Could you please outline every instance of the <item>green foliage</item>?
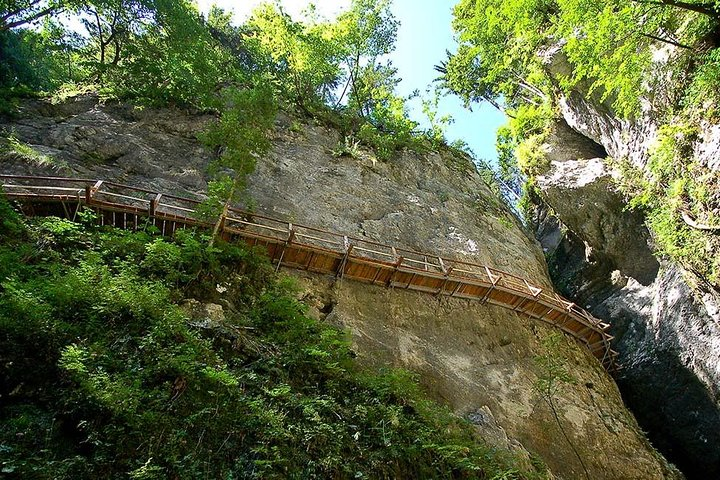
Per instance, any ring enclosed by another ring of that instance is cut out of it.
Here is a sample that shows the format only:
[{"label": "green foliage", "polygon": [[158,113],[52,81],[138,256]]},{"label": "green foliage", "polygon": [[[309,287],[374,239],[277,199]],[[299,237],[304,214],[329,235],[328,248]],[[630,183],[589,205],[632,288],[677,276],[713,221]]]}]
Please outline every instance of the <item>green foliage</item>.
[{"label": "green foliage", "polygon": [[543,147],[554,118],[554,112],[548,101],[539,105],[533,104],[520,104],[516,109],[512,110],[508,122],[498,129],[496,145],[501,177],[512,189],[516,194],[520,191],[525,177],[530,181],[535,176],[545,173],[550,166]]},{"label": "green foliage", "polygon": [[380,58],[388,55],[394,50],[399,23],[390,12],[390,2],[386,0],[377,1],[371,0],[352,0],[349,9],[340,15],[335,25],[336,42],[340,55],[342,68],[346,77],[346,84],[336,104],[338,106],[348,92],[348,108],[362,118],[370,116],[376,104],[384,101],[397,83],[396,72],[389,64],[380,64]]},{"label": "green foliage", "polygon": [[338,63],[336,43],[331,26],[326,23],[310,19],[306,23],[295,22],[275,4],[267,3],[257,7],[247,25],[252,32],[252,45],[260,54],[269,58],[276,67],[272,69],[278,77],[279,84],[288,99],[305,109],[330,98],[332,90],[336,85],[340,72]]},{"label": "green foliage", "polygon": [[[143,34],[132,36],[122,50],[123,59],[116,66],[100,67],[106,71],[106,82],[119,96],[133,98],[152,104],[166,104],[171,103],[207,107],[217,105],[217,85],[232,74],[233,63],[226,51],[222,49],[212,37],[195,7],[189,0],[177,1],[162,0],[150,3],[151,13],[149,18],[139,14],[136,29]],[[119,5],[120,10],[125,12],[126,5]],[[137,2],[142,10],[144,2]]]},{"label": "green foliage", "polygon": [[[423,397],[412,374],[395,370],[375,374],[358,367],[343,332],[307,317],[286,284],[277,281],[267,260],[243,247],[219,243],[212,247],[199,235],[187,231],[171,240],[152,237],[146,233],[76,225],[55,218],[24,223],[0,200],[3,221],[0,242],[0,390],[0,455],[4,475],[10,478],[398,478],[537,478],[519,473],[510,456],[485,446],[469,425]],[[229,286],[222,302],[232,302],[224,320],[193,322],[176,302],[188,295],[207,301],[220,301],[217,283]],[[53,241],[37,241],[50,235]]]},{"label": "green foliage", "polygon": [[245,177],[254,170],[255,158],[267,154],[271,146],[268,134],[274,123],[277,108],[272,90],[261,84],[252,88],[240,89],[227,89],[224,93],[225,108],[217,121],[209,126],[201,136],[201,140],[209,147],[221,149],[220,156],[212,167],[216,172],[225,169],[230,169],[238,176]]},{"label": "green foliage", "polygon": [[[565,89],[574,88],[611,106],[620,116],[631,117],[640,112],[642,97],[653,97],[653,91],[661,86],[647,80],[654,75],[652,61],[658,47],[670,45],[691,54],[693,47],[703,41],[718,25],[717,8],[700,2],[654,2],[650,9],[647,2],[625,2],[621,4],[613,0],[464,0],[455,7],[453,27],[459,33],[460,47],[441,67],[446,85],[468,102],[486,100],[501,108],[501,102],[512,108],[521,103],[534,103],[553,91],[543,72],[541,52],[560,48],[571,64],[571,72],[555,72],[561,85]],[[699,77],[707,76],[710,72],[700,69]],[[672,85],[663,83],[662,88],[673,89]],[[680,68],[686,68],[686,62],[679,62]],[[709,59],[712,65],[715,53]]]},{"label": "green foliage", "polygon": [[716,210],[720,197],[717,192],[720,185],[720,175],[703,167],[692,160],[693,145],[697,138],[697,129],[687,124],[679,123],[659,128],[658,141],[651,150],[646,175],[629,164],[620,162],[619,167],[621,174],[620,188],[630,197],[630,208],[640,209],[646,213],[646,222],[652,233],[658,253],[670,256],[715,284],[720,284],[720,263],[712,254],[720,244],[711,232],[705,232],[689,224],[685,217],[689,216],[698,220],[700,224],[713,226],[720,223]]},{"label": "green foliage", "polygon": [[359,157],[360,153],[360,148],[359,141],[354,139],[350,136],[346,136],[342,142],[338,143],[337,147],[331,152],[334,157],[348,157],[355,158]]},{"label": "green foliage", "polygon": [[586,479],[590,480],[590,476],[586,466],[573,441],[569,438],[561,420],[555,398],[565,385],[575,383],[575,380],[568,369],[566,360],[561,355],[561,343],[567,340],[559,332],[553,332],[542,340],[544,353],[535,357],[535,362],[540,374],[535,384],[536,390],[547,404],[559,429],[578,460],[583,469]]},{"label": "green foliage", "polygon": [[433,93],[433,96],[429,98],[424,98],[421,100],[422,110],[430,125],[430,129],[425,134],[435,147],[446,145],[446,131],[449,125],[453,123],[453,118],[449,115],[440,115],[438,109],[441,96],[440,88],[436,88]]},{"label": "green foliage", "polygon": [[0,153],[5,153],[32,164],[38,167],[44,167],[51,166],[57,168],[62,168],[66,167],[66,163],[60,162],[49,156],[39,152],[30,145],[19,140],[13,132],[6,139],[7,144],[0,147]]},{"label": "green foliage", "polygon": [[200,138],[206,146],[220,150],[220,154],[209,168],[215,179],[209,183],[208,199],[201,205],[199,211],[202,220],[217,219],[213,240],[219,229],[219,225],[231,202],[238,201],[245,192],[247,178],[255,169],[256,159],[266,155],[271,147],[269,132],[273,125],[277,108],[272,90],[263,84],[247,89],[227,89],[224,93],[225,108],[219,119],[211,125],[201,134]]},{"label": "green foliage", "polygon": [[543,345],[544,353],[535,357],[535,363],[540,373],[535,385],[537,391],[547,400],[554,399],[561,390],[565,384],[574,383],[574,380],[567,367],[567,363],[562,357],[559,352],[560,346],[564,339],[561,334],[554,332],[543,339]]},{"label": "green foliage", "polygon": [[536,134],[524,139],[518,146],[515,152],[518,165],[521,171],[530,176],[540,175],[548,171],[550,167],[550,162],[547,157],[544,144],[547,137],[543,134]]},{"label": "green foliage", "polygon": [[77,58],[73,52],[78,43],[77,37],[66,34],[60,25],[47,19],[39,30],[20,30],[0,31],[0,56],[3,60],[0,64],[0,88],[7,89],[27,88],[31,91],[51,91],[64,83],[80,79],[81,71],[77,64]]},{"label": "green foliage", "polygon": [[[21,23],[10,22],[5,30],[0,24],[0,53],[10,61],[0,64],[0,111],[14,112],[11,93],[23,88],[33,91],[42,89],[60,99],[64,92],[83,91],[90,86],[110,98],[130,99],[141,104],[182,106],[217,111],[229,119],[238,115],[228,110],[250,110],[247,102],[258,101],[253,110],[264,113],[269,98],[286,110],[308,116],[329,117],[349,128],[342,131],[376,150],[377,157],[387,161],[404,148],[423,150],[425,142],[417,139],[416,124],[409,120],[404,100],[393,93],[399,80],[396,69],[385,58],[394,50],[399,22],[392,15],[389,1],[352,0],[350,7],[333,21],[323,20],[311,8],[302,20],[293,20],[278,4],[262,3],[243,25],[233,25],[232,15],[215,6],[204,19],[190,0],[95,0],[83,1],[65,0],[54,2],[11,2]],[[208,144],[214,148],[232,142],[221,154],[244,172],[254,163],[237,151],[240,140],[257,141],[232,134],[221,124],[214,129],[220,130]],[[56,20],[61,11],[69,14],[84,30],[82,35],[72,33]],[[436,142],[447,119],[433,117],[430,138]],[[43,29],[27,29],[29,21],[37,13],[45,21]],[[39,9],[47,4],[50,10]]]},{"label": "green foliage", "polygon": [[702,111],[708,117],[717,116],[716,106],[720,103],[720,49],[715,49],[704,55],[699,61],[700,65],[687,90],[685,101],[688,106],[696,108]]},{"label": "green foliage", "polygon": [[526,97],[542,96],[542,89],[533,83],[533,77],[543,80],[536,53],[545,40],[544,34],[550,27],[556,8],[554,0],[464,0],[455,5],[453,27],[459,34],[460,46],[457,53],[451,56],[444,65],[444,78],[449,88],[457,93],[468,103],[481,100],[487,100],[498,106],[498,98],[504,97],[505,102],[512,107],[517,106]]},{"label": "green foliage", "polygon": [[[0,201],[0,238],[18,238],[25,229],[20,217],[7,201]],[[4,195],[2,190],[0,187],[0,196]]]}]

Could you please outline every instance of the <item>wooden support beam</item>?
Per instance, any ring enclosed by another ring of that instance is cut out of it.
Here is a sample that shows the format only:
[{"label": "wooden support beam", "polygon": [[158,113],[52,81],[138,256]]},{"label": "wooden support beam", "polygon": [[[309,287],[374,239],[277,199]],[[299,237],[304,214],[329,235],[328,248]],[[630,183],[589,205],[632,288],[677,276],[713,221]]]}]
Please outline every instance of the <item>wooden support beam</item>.
[{"label": "wooden support beam", "polygon": [[490,287],[486,287],[488,288],[486,292],[482,298],[480,299],[481,303],[485,304],[488,300],[490,297],[490,296],[494,289],[495,285],[494,282]]},{"label": "wooden support beam", "polygon": [[[405,257],[399,256],[396,261],[393,267],[394,267],[393,273],[391,275],[387,282],[386,287],[390,287],[393,283],[398,270],[402,263]],[[393,254],[396,254],[396,251],[394,247],[392,248]]]},{"label": "wooden support beam", "polygon": [[450,280],[450,276],[452,272],[453,268],[452,266],[447,269],[446,269],[444,263],[443,265],[442,261],[443,260],[438,257],[441,263],[441,267],[442,267],[445,274],[445,278],[443,282],[438,290],[436,294],[437,295],[441,294],[445,289]]},{"label": "wooden support beam", "polygon": [[596,331],[592,328],[593,327],[587,326],[586,327],[579,331],[578,334],[580,336],[584,337],[584,336],[592,331]]},{"label": "wooden support beam", "polygon": [[382,267],[377,267],[377,271],[371,282],[373,284],[375,284],[381,273],[382,273],[383,269]]},{"label": "wooden support beam", "polygon": [[316,252],[314,251],[312,251],[308,260],[304,268],[305,270],[309,270],[310,266],[312,263],[316,254]]},{"label": "wooden support beam", "polygon": [[98,180],[93,186],[87,185],[85,187],[85,201],[88,206],[92,203],[92,198],[95,193],[99,190],[103,183],[103,180]]},{"label": "wooden support beam", "polygon": [[520,298],[520,302],[515,306],[513,308],[514,311],[522,311],[521,309],[523,308],[525,304],[529,299],[524,297],[518,297]]}]

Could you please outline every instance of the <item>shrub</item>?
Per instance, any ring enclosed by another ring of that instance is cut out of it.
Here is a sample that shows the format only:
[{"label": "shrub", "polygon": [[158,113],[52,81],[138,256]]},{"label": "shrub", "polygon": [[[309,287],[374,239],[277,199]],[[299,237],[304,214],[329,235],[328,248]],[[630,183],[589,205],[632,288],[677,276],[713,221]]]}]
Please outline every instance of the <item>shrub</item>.
[{"label": "shrub", "polygon": [[[28,238],[52,231],[56,239],[35,255],[32,265],[19,258],[0,279],[0,363],[6,367],[0,374],[0,445],[3,473],[13,478],[309,478],[389,478],[404,476],[411,478],[532,478],[516,473],[513,459],[485,446],[468,424],[424,398],[413,375],[395,369],[377,374],[357,367],[344,332],[305,316],[305,307],[289,295],[291,286],[276,279],[267,259],[241,246],[219,243],[210,248],[202,235],[186,231],[172,240],[153,238],[142,232],[118,232],[110,228],[70,227],[53,219],[30,222]],[[220,281],[231,284],[225,321],[210,327],[190,322],[175,301],[192,292],[205,301]],[[38,249],[38,244],[5,230],[0,245],[0,258],[6,258],[23,243]],[[47,254],[57,248],[64,249],[62,255]]]}]

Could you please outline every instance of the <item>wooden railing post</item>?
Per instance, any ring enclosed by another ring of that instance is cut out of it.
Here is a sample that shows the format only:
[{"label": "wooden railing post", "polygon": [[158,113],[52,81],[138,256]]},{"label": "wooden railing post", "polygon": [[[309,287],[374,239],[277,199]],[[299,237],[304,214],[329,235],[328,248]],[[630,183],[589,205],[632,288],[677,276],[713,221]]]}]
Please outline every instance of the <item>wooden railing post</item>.
[{"label": "wooden railing post", "polygon": [[441,257],[437,257],[441,268],[445,276],[444,280],[437,292],[436,295],[440,295],[444,290],[450,280],[450,276],[453,270],[453,266],[446,267],[444,262]]},{"label": "wooden railing post", "polygon": [[285,242],[284,242],[280,257],[279,256],[278,262],[276,268],[276,273],[278,272],[282,264],[285,252],[288,246],[294,241],[295,237],[295,231],[292,223],[288,223],[288,236]]},{"label": "wooden railing post", "polygon": [[103,182],[103,180],[99,180],[91,187],[90,185],[86,185],[85,188],[85,197],[86,205],[90,205],[92,202],[92,198],[94,194],[98,191]]},{"label": "wooden railing post", "polygon": [[149,215],[151,218],[155,216],[161,199],[162,195],[161,193],[158,193],[155,198],[150,201]]},{"label": "wooden railing post", "polygon": [[395,247],[391,247],[393,255],[396,260],[393,272],[389,278],[387,282],[386,287],[391,287],[394,281],[397,272],[398,272],[399,268],[404,260],[404,256],[398,256]]},{"label": "wooden railing post", "polygon": [[345,270],[346,265],[354,246],[350,242],[347,236],[343,236],[343,242],[344,254],[342,259],[336,272],[336,277],[340,277],[341,281],[344,276]]}]

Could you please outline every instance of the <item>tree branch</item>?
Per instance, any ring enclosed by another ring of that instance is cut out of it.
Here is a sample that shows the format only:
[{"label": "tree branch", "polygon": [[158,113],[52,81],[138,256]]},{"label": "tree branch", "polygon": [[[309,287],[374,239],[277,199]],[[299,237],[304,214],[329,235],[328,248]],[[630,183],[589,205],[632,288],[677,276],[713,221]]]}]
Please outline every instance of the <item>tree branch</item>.
[{"label": "tree branch", "polygon": [[57,7],[49,7],[34,14],[29,17],[22,19],[9,23],[0,25],[0,31],[5,31],[34,21],[45,16],[56,13],[61,13],[64,9]]},{"label": "tree branch", "polygon": [[665,43],[681,48],[689,50],[694,50],[693,47],[668,39],[660,37],[650,34],[642,33],[641,31],[640,35],[653,40],[659,41]]},{"label": "tree branch", "polygon": [[21,7],[7,13],[0,17],[0,22],[3,22],[12,17],[30,9],[37,4],[42,0],[33,0],[30,4],[24,7]]},{"label": "tree branch", "polygon": [[716,18],[720,18],[720,13],[714,5],[713,3],[696,4],[678,0],[630,0],[635,3],[665,6],[669,6],[699,13]]},{"label": "tree branch", "polygon": [[685,210],[681,211],[681,216],[684,222],[691,227],[698,230],[707,231],[720,231],[720,226],[713,226],[699,223],[691,217],[688,211]]}]

